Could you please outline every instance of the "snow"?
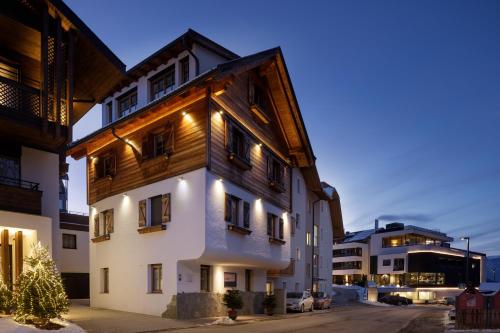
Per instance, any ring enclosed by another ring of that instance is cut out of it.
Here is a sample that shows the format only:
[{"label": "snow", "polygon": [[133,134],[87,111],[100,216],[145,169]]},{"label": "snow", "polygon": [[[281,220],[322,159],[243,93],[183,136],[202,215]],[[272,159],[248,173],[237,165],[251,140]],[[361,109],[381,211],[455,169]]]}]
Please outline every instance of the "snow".
[{"label": "snow", "polygon": [[58,320],[52,320],[52,322],[59,324],[66,327],[64,327],[58,330],[44,330],[38,329],[33,326],[20,324],[16,322],[10,317],[0,317],[0,332],[5,333],[28,333],[41,332],[48,333],[52,332],[67,333],[83,333],[87,332],[80,327],[74,324],[70,323],[66,321]]},{"label": "snow", "polygon": [[207,324],[208,325],[231,325],[236,323],[237,322],[227,317],[223,317],[221,318],[220,318],[211,323]]}]

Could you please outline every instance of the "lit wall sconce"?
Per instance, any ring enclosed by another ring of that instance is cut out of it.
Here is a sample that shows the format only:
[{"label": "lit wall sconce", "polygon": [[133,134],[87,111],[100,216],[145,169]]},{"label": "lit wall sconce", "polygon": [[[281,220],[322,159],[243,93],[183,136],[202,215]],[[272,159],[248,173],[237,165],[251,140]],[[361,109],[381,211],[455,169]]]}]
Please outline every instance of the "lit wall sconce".
[{"label": "lit wall sconce", "polygon": [[223,115],[224,111],[223,110],[219,110],[218,113],[221,115]]},{"label": "lit wall sconce", "polygon": [[184,177],[182,176],[181,176],[177,179],[181,182],[184,181]]},{"label": "lit wall sconce", "polygon": [[258,144],[259,147],[262,147],[262,143],[260,141]]},{"label": "lit wall sconce", "polygon": [[221,178],[216,179],[220,182],[223,182],[223,179]]},{"label": "lit wall sconce", "polygon": [[185,112],[184,110],[182,113],[182,116],[186,116],[187,114],[186,110]]},{"label": "lit wall sconce", "polygon": [[128,194],[127,193],[123,193],[122,195],[124,198],[128,197]]}]

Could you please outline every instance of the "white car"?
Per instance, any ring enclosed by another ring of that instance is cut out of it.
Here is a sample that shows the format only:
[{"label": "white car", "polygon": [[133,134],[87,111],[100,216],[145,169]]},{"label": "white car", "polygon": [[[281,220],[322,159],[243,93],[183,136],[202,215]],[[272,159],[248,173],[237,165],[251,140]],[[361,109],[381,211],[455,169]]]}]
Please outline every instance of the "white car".
[{"label": "white car", "polygon": [[314,305],[314,299],[311,295],[309,291],[304,291],[303,293],[297,292],[287,292],[286,303],[287,310],[304,312],[305,310],[313,311]]}]

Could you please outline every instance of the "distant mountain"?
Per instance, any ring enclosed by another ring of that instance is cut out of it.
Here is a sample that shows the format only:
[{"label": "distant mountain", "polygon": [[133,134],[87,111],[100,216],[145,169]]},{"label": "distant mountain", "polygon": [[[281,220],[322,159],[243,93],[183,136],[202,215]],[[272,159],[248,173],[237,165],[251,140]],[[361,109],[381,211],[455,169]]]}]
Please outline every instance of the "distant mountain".
[{"label": "distant mountain", "polygon": [[500,256],[490,256],[492,257],[487,257],[486,262],[486,271],[487,281],[490,282],[500,282]]}]

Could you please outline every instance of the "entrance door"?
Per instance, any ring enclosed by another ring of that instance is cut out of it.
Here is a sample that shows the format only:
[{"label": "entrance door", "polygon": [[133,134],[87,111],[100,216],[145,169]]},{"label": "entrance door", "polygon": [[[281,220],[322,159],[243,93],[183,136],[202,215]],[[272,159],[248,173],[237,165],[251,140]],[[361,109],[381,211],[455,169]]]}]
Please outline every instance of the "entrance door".
[{"label": "entrance door", "polygon": [[201,265],[200,268],[200,291],[203,292],[210,292],[211,290],[211,266],[205,265]]}]

